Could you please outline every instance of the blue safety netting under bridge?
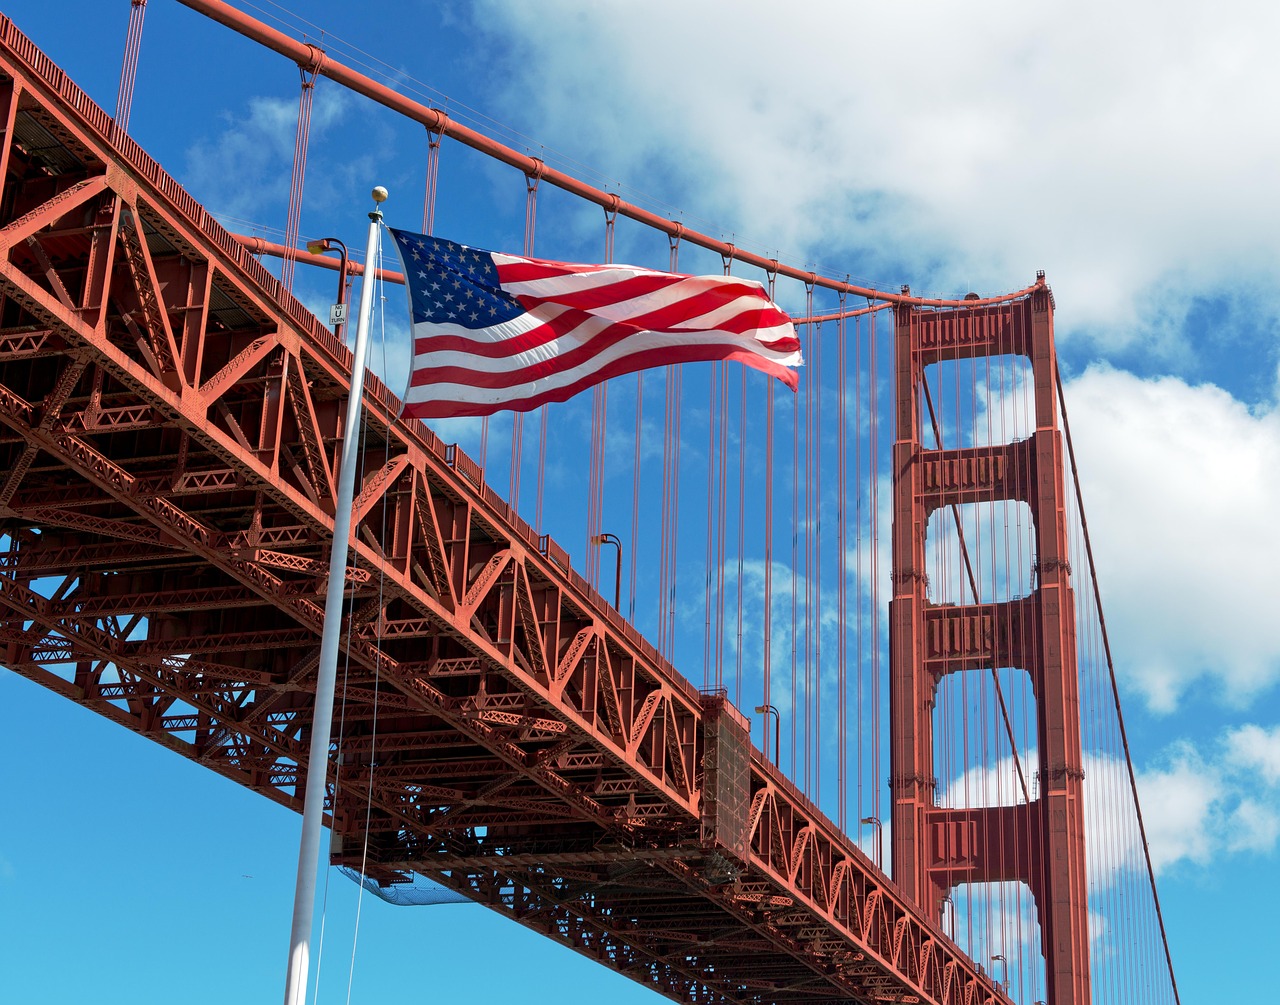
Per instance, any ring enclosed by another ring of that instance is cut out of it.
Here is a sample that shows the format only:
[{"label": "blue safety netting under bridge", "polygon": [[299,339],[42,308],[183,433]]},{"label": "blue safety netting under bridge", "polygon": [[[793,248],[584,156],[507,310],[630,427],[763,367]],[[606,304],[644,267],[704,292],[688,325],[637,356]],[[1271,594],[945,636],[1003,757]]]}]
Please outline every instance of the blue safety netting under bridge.
[{"label": "blue safety netting under bridge", "polygon": [[470,903],[469,899],[465,896],[427,879],[416,876],[412,882],[384,887],[371,877],[361,875],[359,871],[340,865],[339,871],[354,882],[362,886],[368,891],[387,903],[399,906],[424,906],[445,904]]}]

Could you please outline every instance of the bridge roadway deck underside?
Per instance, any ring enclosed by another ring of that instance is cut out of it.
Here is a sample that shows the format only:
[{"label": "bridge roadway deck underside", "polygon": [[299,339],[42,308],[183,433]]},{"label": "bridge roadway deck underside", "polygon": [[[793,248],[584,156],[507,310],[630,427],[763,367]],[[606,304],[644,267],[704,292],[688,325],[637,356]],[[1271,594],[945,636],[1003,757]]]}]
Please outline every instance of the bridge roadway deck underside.
[{"label": "bridge roadway deck underside", "polygon": [[[372,876],[389,883],[414,872],[430,877],[677,1000],[695,1002],[903,1001],[963,1003],[1003,1001],[997,989],[837,829],[751,748],[745,720],[720,697],[700,695],[569,568],[567,554],[511,513],[465,456],[418,423],[397,421],[395,398],[375,381],[364,413],[365,446],[353,524],[343,740],[330,763],[330,811],[340,861],[358,861],[367,830]],[[6,19],[0,18],[0,537],[0,661],[9,668],[278,802],[299,809],[316,669],[350,353]]]}]

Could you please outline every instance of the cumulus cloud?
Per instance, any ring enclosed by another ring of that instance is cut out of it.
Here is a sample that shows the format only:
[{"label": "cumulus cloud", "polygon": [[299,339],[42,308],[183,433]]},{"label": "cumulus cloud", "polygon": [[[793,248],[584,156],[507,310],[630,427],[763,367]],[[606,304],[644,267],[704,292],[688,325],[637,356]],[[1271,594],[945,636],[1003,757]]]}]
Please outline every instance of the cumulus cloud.
[{"label": "cumulus cloud", "polygon": [[1153,867],[1159,870],[1184,858],[1203,866],[1209,861],[1218,843],[1214,836],[1221,830],[1222,818],[1220,804],[1223,794],[1219,771],[1199,757],[1191,746],[1184,743],[1176,746],[1168,755],[1164,766],[1151,769],[1140,774],[1139,783]]},{"label": "cumulus cloud", "polygon": [[[1259,767],[1258,754],[1267,755],[1267,744],[1280,740],[1280,726],[1269,729],[1252,724],[1227,731],[1219,740],[1200,751],[1184,740],[1168,748],[1159,762],[1140,773],[1138,779],[1153,864],[1158,872],[1184,860],[1202,867],[1210,864],[1226,853],[1273,853],[1280,835],[1280,777],[1266,775],[1266,767]],[[1258,786],[1260,770],[1265,783]]]},{"label": "cumulus cloud", "polygon": [[1280,13],[1250,5],[1245,21],[1216,9],[1143,0],[1123,6],[1085,6],[1067,18],[1053,5],[1030,8],[999,0],[959,5],[932,0],[877,6],[824,0],[791,17],[764,0],[742,0],[728,19],[719,7],[663,1],[632,7],[553,0],[535,6],[487,2],[483,12],[511,44],[511,98],[545,142],[565,149],[644,190],[646,175],[683,188],[680,199],[730,229],[749,219],[750,239],[782,247],[784,260],[817,259],[843,273],[851,259],[889,281],[924,278],[939,293],[967,286],[1008,289],[1045,267],[1078,324],[1105,329],[1112,339],[1146,336],[1149,345],[1175,352],[1188,305],[1198,290],[1263,286],[1272,300],[1280,239],[1280,196],[1272,185],[1280,152],[1273,131],[1256,128],[1269,112],[1264,97],[1280,88],[1280,67],[1265,49]]},{"label": "cumulus cloud", "polygon": [[1227,755],[1230,762],[1246,771],[1256,771],[1271,785],[1280,784],[1280,725],[1269,730],[1254,724],[1249,724],[1230,731],[1226,737]]},{"label": "cumulus cloud", "polygon": [[[1066,385],[1075,442],[1118,673],[1158,711],[1172,711],[1192,684],[1204,680],[1224,702],[1239,705],[1280,681],[1280,635],[1274,631],[1272,570],[1280,564],[1280,538],[1274,532],[1274,500],[1280,496],[1280,412],[1275,408],[1254,411],[1213,385],[1193,386],[1173,377],[1148,380],[1097,365]],[[1273,751],[1267,764],[1280,764],[1280,755]],[[1252,734],[1238,742],[1257,744]]]},{"label": "cumulus cloud", "polygon": [[1231,814],[1227,850],[1232,851],[1247,851],[1268,852],[1273,848],[1280,833],[1280,816],[1275,809],[1251,798],[1243,798]]}]

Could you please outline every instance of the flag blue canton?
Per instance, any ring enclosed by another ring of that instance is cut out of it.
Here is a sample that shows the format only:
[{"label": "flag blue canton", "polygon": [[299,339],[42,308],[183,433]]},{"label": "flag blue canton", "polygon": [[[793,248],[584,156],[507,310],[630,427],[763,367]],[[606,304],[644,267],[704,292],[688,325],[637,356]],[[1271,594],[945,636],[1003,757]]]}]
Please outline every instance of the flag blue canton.
[{"label": "flag blue canton", "polygon": [[399,246],[405,266],[414,323],[450,324],[472,329],[488,328],[524,314],[524,308],[502,289],[492,257],[487,252],[446,240],[390,229]]}]

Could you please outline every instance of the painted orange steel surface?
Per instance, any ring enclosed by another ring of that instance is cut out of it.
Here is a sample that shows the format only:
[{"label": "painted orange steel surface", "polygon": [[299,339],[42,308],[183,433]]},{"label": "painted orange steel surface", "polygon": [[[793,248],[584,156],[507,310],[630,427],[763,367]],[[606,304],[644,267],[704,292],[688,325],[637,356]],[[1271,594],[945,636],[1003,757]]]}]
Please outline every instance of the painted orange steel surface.
[{"label": "painted orange steel surface", "polygon": [[[483,481],[478,465],[417,422],[397,421],[398,401],[374,378],[363,407],[366,441],[353,518],[345,726],[341,763],[331,762],[330,809],[340,862],[356,862],[367,834],[373,876],[390,883],[413,871],[428,876],[681,1002],[901,1001],[969,1005],[1007,999],[931,920],[751,746],[746,721],[722,696],[700,694],[572,570],[565,550],[533,532]],[[284,805],[299,809],[313,694],[350,353],[6,18],[0,17],[0,508],[7,544],[0,556],[0,640],[5,666]]]},{"label": "painted orange steel surface", "polygon": [[[232,233],[231,238],[243,245],[252,255],[266,255],[270,257],[283,258],[289,250],[286,245],[270,241],[260,237]],[[291,252],[293,258],[298,262],[334,271],[341,271],[340,261],[325,255],[294,248]],[[375,273],[379,279],[393,284],[404,285],[404,273],[379,268]],[[348,262],[347,269],[348,276],[363,276],[365,271],[363,263],[357,262]]]},{"label": "painted orange steel surface", "polygon": [[[1058,425],[1052,295],[1044,285],[1013,303],[960,310],[895,309],[896,427],[894,450],[893,599],[890,604],[891,764],[893,867],[897,884],[932,918],[941,919],[945,898],[960,884],[1022,882],[1031,889],[1039,915],[1049,1003],[1056,1005],[1087,1005],[1091,1001],[1084,841],[1083,780],[1074,605],[1068,549],[1062,437]],[[1028,672],[1036,700],[1037,790],[1016,805],[963,808],[938,807],[933,732],[937,689],[947,674],[1014,667]],[[945,507],[1016,499],[1029,507],[1035,528],[1037,586],[1028,597],[995,603],[932,603],[926,567],[926,530],[931,512]],[[1030,438],[1002,445],[926,450],[921,433],[925,368],[931,364],[1003,355],[1026,356],[1032,374],[1035,427]]]}]

